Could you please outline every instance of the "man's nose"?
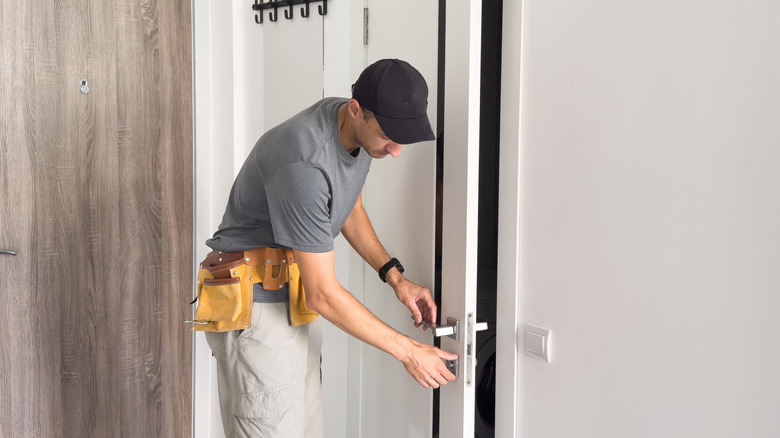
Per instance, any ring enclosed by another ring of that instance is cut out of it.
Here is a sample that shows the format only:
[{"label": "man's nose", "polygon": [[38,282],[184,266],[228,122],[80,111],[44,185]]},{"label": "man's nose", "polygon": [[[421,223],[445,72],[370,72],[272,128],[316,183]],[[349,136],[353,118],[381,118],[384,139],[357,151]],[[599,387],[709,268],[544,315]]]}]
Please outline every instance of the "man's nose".
[{"label": "man's nose", "polygon": [[397,157],[400,156],[401,152],[401,145],[397,143],[391,143],[387,148],[388,153],[393,157]]}]

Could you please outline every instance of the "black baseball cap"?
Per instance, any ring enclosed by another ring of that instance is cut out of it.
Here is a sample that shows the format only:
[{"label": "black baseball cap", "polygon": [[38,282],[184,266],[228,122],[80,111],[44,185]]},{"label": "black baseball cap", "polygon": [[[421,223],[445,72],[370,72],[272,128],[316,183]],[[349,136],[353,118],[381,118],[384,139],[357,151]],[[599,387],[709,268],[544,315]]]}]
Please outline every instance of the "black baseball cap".
[{"label": "black baseball cap", "polygon": [[435,139],[427,114],[428,87],[425,80],[418,70],[405,61],[397,59],[382,59],[368,66],[361,74],[352,89],[352,97],[358,101],[362,107],[372,111],[385,134],[395,143],[408,144]]}]

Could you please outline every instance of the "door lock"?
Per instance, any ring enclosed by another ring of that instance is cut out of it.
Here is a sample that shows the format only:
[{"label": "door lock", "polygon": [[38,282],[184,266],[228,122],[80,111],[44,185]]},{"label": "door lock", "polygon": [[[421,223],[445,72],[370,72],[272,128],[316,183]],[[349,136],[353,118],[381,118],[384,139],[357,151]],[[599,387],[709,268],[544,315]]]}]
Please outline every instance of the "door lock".
[{"label": "door lock", "polygon": [[[475,322],[473,313],[468,313],[468,319],[466,353],[466,385],[471,386],[473,379],[473,370],[476,366],[476,358],[474,358],[475,349],[474,344],[473,333],[479,331],[488,329],[488,324],[485,322]],[[460,321],[451,317],[447,317],[447,325],[438,326],[434,326],[423,321],[422,324],[432,330],[435,337],[447,336],[455,340],[460,340]],[[456,378],[459,376],[459,358],[452,361],[446,360],[444,362],[448,369],[454,374]]]},{"label": "door lock", "polygon": [[459,377],[459,358],[454,359],[456,360],[446,360],[444,361],[445,365],[449,371],[453,373],[456,379]]}]

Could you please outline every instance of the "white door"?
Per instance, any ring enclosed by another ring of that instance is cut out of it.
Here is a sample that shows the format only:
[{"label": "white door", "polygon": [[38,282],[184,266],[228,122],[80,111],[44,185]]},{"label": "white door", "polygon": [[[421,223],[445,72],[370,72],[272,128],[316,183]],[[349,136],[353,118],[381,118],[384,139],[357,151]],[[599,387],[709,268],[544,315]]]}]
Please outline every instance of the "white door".
[{"label": "white door", "polygon": [[[475,367],[473,342],[476,318],[477,194],[478,172],[481,0],[448,2],[446,9],[444,183],[441,195],[443,201],[442,294],[439,312],[441,324],[446,324],[448,316],[460,322],[460,339],[442,338],[441,348],[460,355],[457,379],[440,390],[440,437],[474,437],[474,375]],[[436,180],[436,148],[435,141],[406,146],[399,158],[374,161],[365,189],[365,205],[379,236],[391,254],[401,260],[410,279],[433,290],[434,279]],[[423,389],[383,353],[367,348],[362,353],[361,436],[382,437],[431,437],[433,391]],[[368,0],[367,65],[381,58],[400,58],[408,61],[422,72],[429,86],[429,117],[436,132],[437,121],[438,23],[439,11],[437,2]],[[397,302],[392,291],[380,282],[369,268],[365,277],[364,303],[382,319],[398,330],[420,342],[433,343],[432,335],[412,327],[407,309]]]},{"label": "white door", "polygon": [[442,388],[440,400],[440,437],[474,437],[474,429],[476,350],[475,345],[477,325],[477,238],[480,98],[481,42],[481,0],[470,0],[447,4],[446,25],[444,120],[444,174],[442,239],[442,275],[441,324],[446,324],[449,317],[460,322],[459,340],[444,336],[440,348],[459,354],[458,379]]}]

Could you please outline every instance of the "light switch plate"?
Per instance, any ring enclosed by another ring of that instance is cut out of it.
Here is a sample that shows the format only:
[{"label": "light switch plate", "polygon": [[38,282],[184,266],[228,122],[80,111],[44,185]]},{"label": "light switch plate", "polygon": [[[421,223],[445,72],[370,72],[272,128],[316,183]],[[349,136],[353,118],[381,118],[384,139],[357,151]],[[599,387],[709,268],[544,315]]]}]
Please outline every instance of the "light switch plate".
[{"label": "light switch plate", "polygon": [[548,329],[537,327],[526,323],[524,337],[524,350],[526,354],[543,360],[549,363],[550,361],[548,351],[549,353],[549,335],[550,331]]}]

